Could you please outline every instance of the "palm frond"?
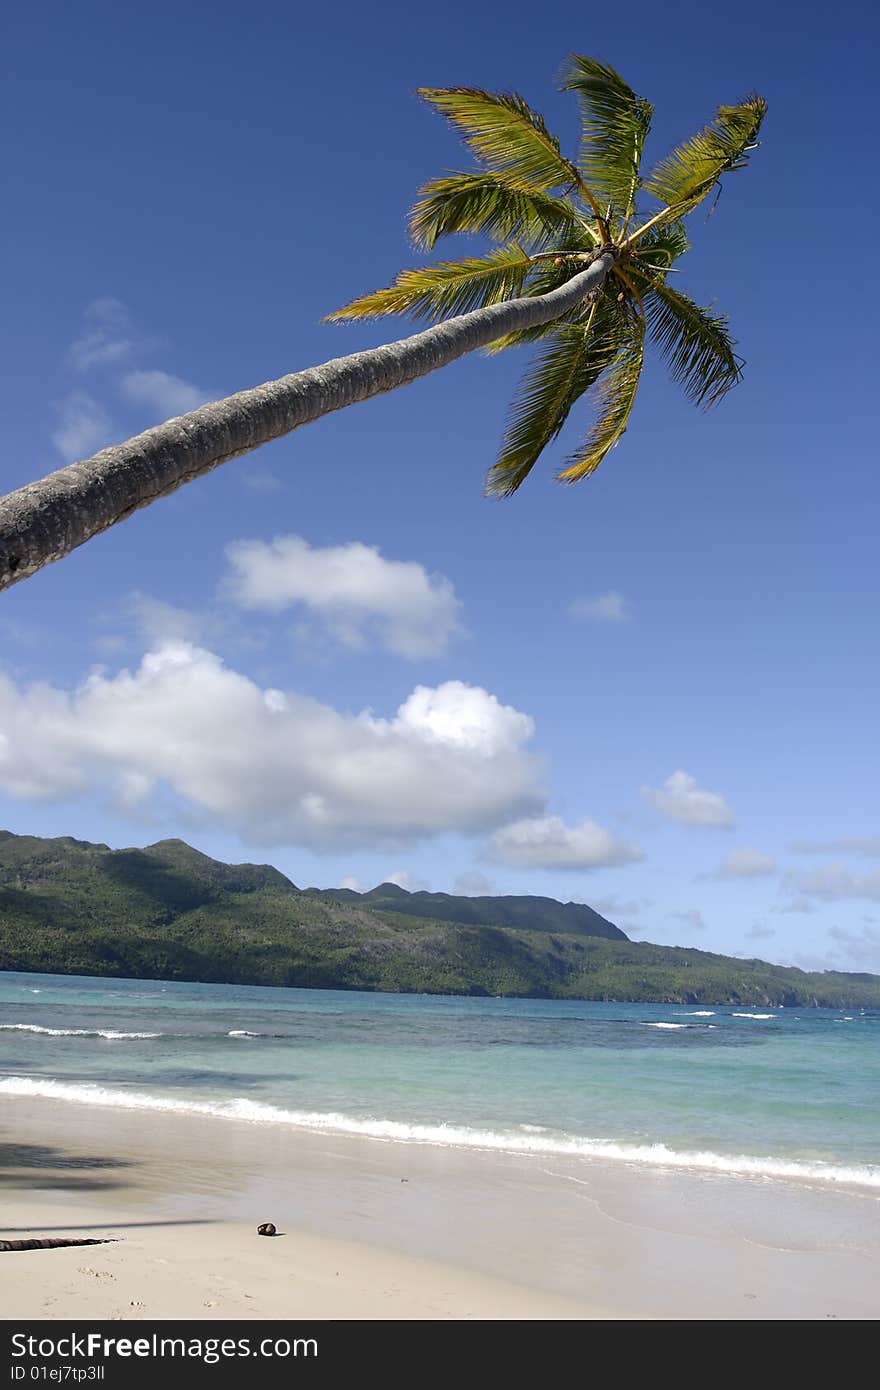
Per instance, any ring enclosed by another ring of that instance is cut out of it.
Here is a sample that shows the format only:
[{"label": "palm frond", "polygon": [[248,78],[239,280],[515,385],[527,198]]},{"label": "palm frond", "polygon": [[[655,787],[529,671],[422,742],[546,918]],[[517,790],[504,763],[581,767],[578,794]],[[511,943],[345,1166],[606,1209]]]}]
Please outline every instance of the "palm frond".
[{"label": "palm frond", "polygon": [[587,437],[567,462],[567,466],[557,474],[558,481],[574,483],[592,474],[625,432],[635,399],[644,358],[645,325],[641,318],[629,317],[628,330],[619,342],[618,351],[599,380],[594,393],[596,417]]},{"label": "palm frond", "polygon": [[636,94],[613,67],[597,59],[575,54],[570,57],[563,74],[562,89],[576,92],[581,112],[582,138],[579,165],[585,180],[601,204],[612,206],[624,221],[631,215],[639,185],[639,168],[645,140],[650,129],[653,107],[649,102]]},{"label": "palm frond", "polygon": [[533,111],[521,97],[514,93],[493,94],[481,89],[469,88],[432,89],[423,87],[418,94],[439,110],[462,135],[483,165],[489,170],[505,173],[524,182],[537,191],[556,189],[582,189],[582,181],[577,168],[562,155],[558,140],[550,134],[540,114]]},{"label": "palm frond", "polygon": [[441,236],[458,232],[483,233],[498,242],[513,237],[532,248],[545,244],[548,238],[565,232],[576,220],[575,210],[568,201],[525,186],[508,173],[482,171],[475,173],[454,173],[431,181],[424,186],[410,216],[410,232],[416,245],[430,250]]},{"label": "palm frond", "polygon": [[682,212],[689,212],[699,204],[725,172],[745,167],[748,153],[755,145],[767,107],[765,100],[756,94],[737,105],[720,107],[714,120],[660,161],[643,184],[644,188],[670,207],[680,208]]},{"label": "palm frond", "polygon": [[327,316],[327,321],[362,319],[407,312],[415,317],[439,320],[519,296],[532,263],[530,257],[516,246],[490,253],[486,256],[402,271],[393,285],[361,297]]},{"label": "palm frond", "polygon": [[662,283],[656,283],[646,298],[649,331],[669,367],[673,379],[680,384],[693,404],[711,406],[741,380],[743,363],[736,353],[726,317],[710,313],[683,294]]},{"label": "palm frond", "polygon": [[601,305],[600,301],[591,305],[582,321],[554,325],[541,351],[527,370],[512,404],[508,426],[498,460],[489,472],[486,489],[490,495],[511,496],[526,478],[545,447],[561,430],[573,405],[593,384],[614,358],[617,340],[608,323],[600,323]]},{"label": "palm frond", "polygon": [[662,227],[656,227],[650,231],[639,241],[637,249],[637,258],[627,261],[627,267],[631,270],[644,270],[651,273],[664,272],[674,265],[675,261],[692,248],[683,221],[673,221]]}]

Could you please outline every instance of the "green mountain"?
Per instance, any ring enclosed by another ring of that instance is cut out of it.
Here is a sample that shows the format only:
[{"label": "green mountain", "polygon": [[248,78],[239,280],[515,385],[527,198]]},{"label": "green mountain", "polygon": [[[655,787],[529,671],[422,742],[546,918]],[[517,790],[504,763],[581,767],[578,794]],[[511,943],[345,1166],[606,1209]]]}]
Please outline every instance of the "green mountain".
[{"label": "green mountain", "polygon": [[442,893],[409,892],[395,884],[386,882],[363,894],[347,889],[308,890],[310,894],[338,903],[357,903],[371,909],[464,924],[505,927],[529,930],[593,936],[616,940],[627,940],[625,933],[589,906],[576,903],[563,904],[553,899],[533,896],[457,897]]},{"label": "green mountain", "polygon": [[350,989],[666,1002],[880,1008],[880,976],[833,972],[812,974],[755,960],[739,960],[696,950],[630,942],[619,929],[588,907],[541,898],[459,898],[443,894],[409,893],[389,883],[362,895],[344,890],[301,890],[272,866],[221,864],[178,840],[165,840],[146,848],[118,850],[69,838],[43,839],[0,832],[0,969],[90,975]]}]

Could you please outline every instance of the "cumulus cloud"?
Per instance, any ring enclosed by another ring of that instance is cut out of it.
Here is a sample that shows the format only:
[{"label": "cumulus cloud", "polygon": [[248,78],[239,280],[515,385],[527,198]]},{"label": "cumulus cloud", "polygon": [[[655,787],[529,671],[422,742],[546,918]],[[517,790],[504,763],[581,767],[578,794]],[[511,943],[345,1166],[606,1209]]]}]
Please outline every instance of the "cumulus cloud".
[{"label": "cumulus cloud", "polygon": [[700,910],[696,908],[692,908],[686,910],[668,913],[667,916],[675,920],[680,921],[690,929],[697,930],[706,930],[707,924]]},{"label": "cumulus cloud", "polygon": [[85,372],[95,367],[118,364],[128,358],[136,345],[136,339],[126,306],[117,299],[106,297],[94,301],[85,308],[83,334],[70,346],[67,359],[76,371]]},{"label": "cumulus cloud", "polygon": [[57,407],[58,423],[52,433],[52,440],[62,457],[69,462],[87,458],[111,442],[114,431],[113,423],[105,410],[89,393],[77,390],[70,393]]},{"label": "cumulus cloud", "polygon": [[494,895],[496,891],[495,882],[479,871],[466,871],[456,877],[453,887],[453,894],[469,897],[490,896]]},{"label": "cumulus cloud", "polygon": [[405,869],[399,869],[382,875],[380,882],[393,884],[410,893],[428,890],[430,886],[428,881],[415,876]]},{"label": "cumulus cloud", "polygon": [[734,823],[733,813],[722,795],[699,787],[695,778],[686,772],[679,770],[668,777],[661,788],[642,787],[641,795],[660,814],[679,823],[711,827],[730,828]]},{"label": "cumulus cloud", "polygon": [[120,383],[120,390],[124,398],[134,404],[147,407],[156,412],[158,419],[162,421],[193,411],[210,399],[202,390],[181,378],[160,369],[149,370],[134,370],[126,373]]},{"label": "cumulus cloud", "polygon": [[366,891],[365,886],[358,878],[352,875],[346,875],[341,880],[338,887],[360,893]]},{"label": "cumulus cloud", "polygon": [[420,563],[384,559],[378,549],[358,542],[322,548],[312,546],[300,536],[286,535],[269,542],[245,540],[234,543],[226,550],[233,570],[224,587],[228,597],[245,609],[278,612],[295,606],[318,618],[342,644],[357,648],[375,641],[398,655],[412,659],[440,655],[459,628],[459,603],[450,580],[441,575],[428,573]]},{"label": "cumulus cloud", "polygon": [[776,872],[776,863],[773,858],[751,848],[744,847],[730,850],[723,858],[713,876],[722,879],[739,879],[766,876]]},{"label": "cumulus cloud", "polygon": [[854,873],[843,864],[833,864],[814,871],[790,874],[789,881],[801,895],[828,900],[859,899],[871,899],[880,900],[880,871],[863,874]]},{"label": "cumulus cloud", "polygon": [[569,612],[574,618],[601,623],[621,623],[629,620],[630,614],[628,602],[619,592],[613,590],[595,597],[582,597],[575,600],[569,605]]},{"label": "cumulus cloud", "polygon": [[487,847],[487,856],[493,861],[516,867],[573,870],[588,870],[640,860],[645,856],[638,846],[618,840],[607,830],[589,819],[568,827],[557,815],[523,819],[503,827],[492,836]]},{"label": "cumulus cloud", "polygon": [[485,832],[542,806],[541,769],[527,747],[534,731],[533,720],[481,688],[450,681],[435,688],[417,686],[391,717],[343,713],[302,694],[261,687],[210,652],[187,642],[167,642],[146,655],[138,668],[109,675],[99,669],[72,693],[42,684],[21,689],[9,676],[0,677],[0,789],[14,796],[59,799],[103,788],[130,800],[133,787],[143,800],[168,789],[213,821],[259,843],[298,844],[322,850],[359,847],[390,848],[448,831]]},{"label": "cumulus cloud", "polygon": [[849,852],[856,853],[866,857],[880,857],[880,836],[872,837],[845,837],[824,842],[808,841],[795,841],[790,847],[792,851],[805,854],[819,854]]}]

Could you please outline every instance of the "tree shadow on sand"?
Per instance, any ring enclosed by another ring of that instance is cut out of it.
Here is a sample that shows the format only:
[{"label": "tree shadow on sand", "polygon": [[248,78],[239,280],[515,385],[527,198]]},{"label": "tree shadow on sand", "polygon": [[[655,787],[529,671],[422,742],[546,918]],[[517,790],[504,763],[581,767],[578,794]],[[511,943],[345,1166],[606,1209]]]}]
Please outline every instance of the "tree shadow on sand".
[{"label": "tree shadow on sand", "polygon": [[63,1150],[49,1145],[11,1142],[0,1142],[0,1186],[33,1189],[48,1188],[75,1191],[95,1191],[108,1190],[123,1185],[122,1180],[110,1175],[115,1171],[131,1166],[126,1160],[108,1157],[67,1153]]}]

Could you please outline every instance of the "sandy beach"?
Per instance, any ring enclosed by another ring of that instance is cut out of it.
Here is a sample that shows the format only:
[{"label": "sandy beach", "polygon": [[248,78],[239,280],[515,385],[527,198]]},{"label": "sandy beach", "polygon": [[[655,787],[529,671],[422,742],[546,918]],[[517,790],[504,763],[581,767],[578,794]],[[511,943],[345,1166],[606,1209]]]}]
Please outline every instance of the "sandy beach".
[{"label": "sandy beach", "polygon": [[[876,1195],[771,1181],[639,1169],[634,1165],[540,1158],[310,1134],[290,1128],[178,1115],[109,1113],[90,1106],[21,1099],[5,1104],[0,1144],[1,1236],[112,1236],[106,1245],[5,1254],[0,1269],[5,1318],[36,1318],[603,1319],[873,1319],[880,1308],[880,1243],[876,1231]],[[270,1219],[282,1234],[273,1240],[256,1236],[256,1225]]]}]

